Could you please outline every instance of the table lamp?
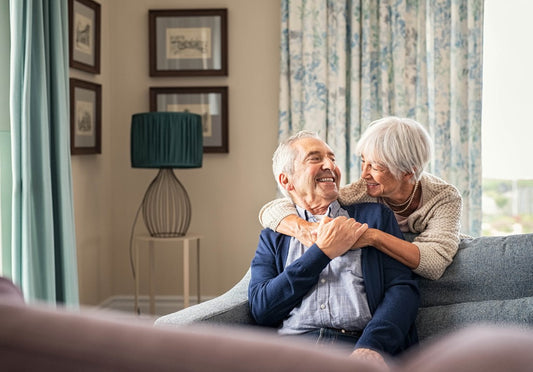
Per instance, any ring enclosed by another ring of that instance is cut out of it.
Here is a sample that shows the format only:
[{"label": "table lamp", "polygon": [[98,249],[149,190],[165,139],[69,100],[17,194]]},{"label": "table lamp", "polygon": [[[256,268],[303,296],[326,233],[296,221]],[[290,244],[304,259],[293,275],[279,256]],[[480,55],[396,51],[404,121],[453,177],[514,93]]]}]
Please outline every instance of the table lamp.
[{"label": "table lamp", "polygon": [[142,210],[144,222],[151,236],[165,238],[184,236],[189,228],[191,217],[191,209],[190,200],[186,190],[174,174],[173,168],[198,168],[202,166],[203,144],[202,122],[200,115],[184,112],[146,112],[132,115],[131,130],[131,164],[133,168],[158,168],[159,172],[149,186],[142,201]]}]

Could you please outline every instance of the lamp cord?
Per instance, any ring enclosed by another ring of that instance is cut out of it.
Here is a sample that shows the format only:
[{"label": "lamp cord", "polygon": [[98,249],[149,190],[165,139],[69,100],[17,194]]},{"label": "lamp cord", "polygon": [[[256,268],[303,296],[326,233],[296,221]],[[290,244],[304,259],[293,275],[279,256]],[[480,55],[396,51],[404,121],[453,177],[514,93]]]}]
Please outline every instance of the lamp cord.
[{"label": "lamp cord", "polygon": [[[143,203],[142,199],[141,202],[137,211],[136,214],[132,227],[130,237],[129,247],[129,251],[130,265],[134,282],[136,282],[136,269],[135,264],[133,258],[133,242],[135,229],[139,215],[140,212],[142,208]],[[140,314],[140,308],[139,305],[137,309],[135,309],[138,314]]]}]

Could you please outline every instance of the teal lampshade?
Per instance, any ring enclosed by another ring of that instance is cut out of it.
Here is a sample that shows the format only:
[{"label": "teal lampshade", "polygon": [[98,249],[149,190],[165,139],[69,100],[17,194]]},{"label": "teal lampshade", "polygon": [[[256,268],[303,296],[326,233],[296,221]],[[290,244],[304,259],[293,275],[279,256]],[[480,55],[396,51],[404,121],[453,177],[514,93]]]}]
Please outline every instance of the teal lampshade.
[{"label": "teal lampshade", "polygon": [[202,166],[203,144],[202,122],[200,115],[183,112],[146,112],[132,115],[131,130],[131,165],[135,168],[198,168]]}]

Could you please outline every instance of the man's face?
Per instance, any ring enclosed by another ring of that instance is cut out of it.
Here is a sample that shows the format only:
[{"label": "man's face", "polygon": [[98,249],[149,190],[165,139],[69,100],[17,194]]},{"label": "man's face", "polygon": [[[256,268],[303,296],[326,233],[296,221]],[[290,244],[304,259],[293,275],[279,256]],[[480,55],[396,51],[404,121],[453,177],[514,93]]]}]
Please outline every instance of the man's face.
[{"label": "man's face", "polygon": [[292,176],[288,176],[288,189],[295,202],[302,207],[312,212],[316,208],[321,209],[328,206],[332,202],[337,199],[341,174],[339,168],[336,166],[334,153],[328,145],[321,140],[314,138],[304,138],[295,142],[293,146],[297,153],[294,165],[294,172]]}]

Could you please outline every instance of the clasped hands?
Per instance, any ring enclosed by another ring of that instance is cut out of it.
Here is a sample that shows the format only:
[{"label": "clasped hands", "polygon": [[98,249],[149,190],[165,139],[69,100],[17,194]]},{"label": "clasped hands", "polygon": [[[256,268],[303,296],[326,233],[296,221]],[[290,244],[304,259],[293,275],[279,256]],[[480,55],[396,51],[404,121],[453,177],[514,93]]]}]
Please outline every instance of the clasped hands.
[{"label": "clasped hands", "polygon": [[368,229],[368,225],[359,223],[355,219],[342,216],[334,218],[324,217],[318,224],[314,223],[309,223],[300,228],[296,238],[301,241],[304,245],[309,246],[316,243],[319,248],[331,259],[342,255],[352,248],[363,246],[356,244],[363,235]]}]

